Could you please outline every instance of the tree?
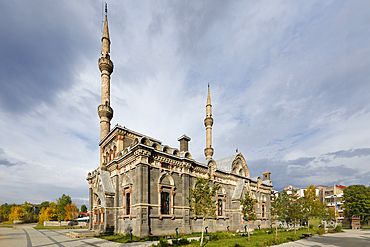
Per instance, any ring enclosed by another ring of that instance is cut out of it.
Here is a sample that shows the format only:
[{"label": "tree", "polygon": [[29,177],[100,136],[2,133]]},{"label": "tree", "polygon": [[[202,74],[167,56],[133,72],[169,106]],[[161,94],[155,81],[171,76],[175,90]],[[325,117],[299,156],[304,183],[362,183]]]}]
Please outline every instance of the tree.
[{"label": "tree", "polygon": [[318,195],[316,195],[316,188],[314,185],[310,185],[306,190],[304,193],[304,197],[302,199],[301,197],[302,205],[302,209],[303,217],[307,219],[307,229],[309,232],[309,219],[315,218],[316,217],[320,217],[322,214],[323,207],[321,206],[324,204],[321,204]]},{"label": "tree", "polygon": [[41,208],[46,208],[50,206],[50,202],[49,201],[45,201],[41,203],[38,205],[38,206],[41,211]]},{"label": "tree", "polygon": [[9,220],[9,216],[11,212],[11,207],[14,206],[15,206],[15,204],[11,205],[10,205],[6,203],[5,203],[0,206],[0,223],[1,221],[5,221]]},{"label": "tree", "polygon": [[361,224],[366,224],[368,221],[368,216],[370,213],[370,187],[366,187],[363,185],[352,185],[347,187],[344,191],[343,195],[345,211],[344,209],[344,216],[349,217],[356,216],[361,218]]},{"label": "tree", "polygon": [[293,220],[294,222],[294,230],[296,235],[296,226],[297,220],[302,218],[302,202],[298,197],[297,192],[296,190],[292,190],[291,194],[288,194],[287,191],[282,191],[279,196],[278,199],[279,209],[278,213],[280,214],[279,216],[287,221],[289,220]]},{"label": "tree", "polygon": [[85,204],[81,205],[81,207],[80,212],[87,213],[87,208]]},{"label": "tree", "polygon": [[248,222],[247,223],[248,241],[250,241],[249,222],[249,221],[257,219],[256,218],[256,216],[254,212],[254,206],[257,201],[256,200],[251,198],[248,194],[245,194],[245,198],[240,200],[240,204],[242,207],[243,219]]},{"label": "tree", "polygon": [[194,213],[195,217],[200,217],[202,220],[202,235],[200,245],[201,247],[203,243],[204,221],[211,217],[216,219],[216,200],[213,199],[215,196],[219,186],[220,185],[216,184],[211,188],[211,182],[209,179],[201,178],[197,178],[194,189],[190,189],[190,199],[188,196],[187,199],[189,204],[190,210]]},{"label": "tree", "polygon": [[14,222],[16,220],[20,220],[22,219],[24,214],[23,213],[21,207],[17,206],[12,206],[11,208],[11,212],[9,216],[9,221]]},{"label": "tree", "polygon": [[57,200],[58,217],[58,221],[60,221],[64,220],[66,216],[65,212],[65,208],[67,205],[68,204],[72,204],[72,202],[71,197],[64,194],[58,199]]},{"label": "tree", "polygon": [[22,210],[24,214],[24,219],[26,222],[30,222],[33,221],[33,210],[34,208],[29,202],[25,201],[25,203],[21,205]]},{"label": "tree", "polygon": [[[289,218],[294,220],[294,232],[296,235],[296,228],[297,220],[301,219],[303,217],[302,210],[302,201],[300,197],[299,200],[297,195],[292,193],[293,194],[289,194],[289,199],[288,216]],[[296,193],[295,191],[294,193]]]},{"label": "tree", "polygon": [[51,221],[53,217],[53,211],[52,213],[53,209],[50,207],[42,207],[40,211],[39,218],[37,225],[43,225],[44,223],[44,221]]},{"label": "tree", "polygon": [[275,222],[275,234],[276,236],[274,237],[277,237],[277,231],[278,233],[277,226],[277,220],[282,217],[283,217],[283,214],[284,210],[283,205],[281,201],[281,197],[278,197],[273,194],[273,192],[272,191],[271,200],[271,205],[270,212],[273,220],[274,218]]},{"label": "tree", "polygon": [[50,205],[52,217],[51,220],[58,220],[58,214],[59,216],[57,204],[55,202],[51,202]]},{"label": "tree", "polygon": [[66,215],[64,220],[67,221],[69,221],[67,220],[71,221],[77,218],[78,218],[78,209],[75,203],[71,203],[73,204],[67,204],[64,209],[65,209],[65,215]]}]

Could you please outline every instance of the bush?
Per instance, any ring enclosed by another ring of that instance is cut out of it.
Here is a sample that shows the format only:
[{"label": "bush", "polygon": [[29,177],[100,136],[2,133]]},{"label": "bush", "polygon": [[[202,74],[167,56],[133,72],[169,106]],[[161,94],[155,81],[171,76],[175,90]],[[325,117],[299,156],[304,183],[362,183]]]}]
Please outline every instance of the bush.
[{"label": "bush", "polygon": [[325,234],[325,229],[323,228],[318,228],[316,231],[318,235],[322,235]]},{"label": "bush", "polygon": [[187,245],[191,242],[189,241],[185,238],[180,238],[182,239],[176,239],[172,240],[172,246],[176,246]]},{"label": "bush", "polygon": [[237,243],[233,246],[236,247],[243,247],[243,246]]},{"label": "bush", "polygon": [[335,230],[334,228],[335,232],[341,232],[342,230],[342,226],[338,224],[335,228]]},{"label": "bush", "polygon": [[159,240],[159,244],[158,242],[157,247],[169,247],[170,245],[167,240],[167,239],[162,238]]}]

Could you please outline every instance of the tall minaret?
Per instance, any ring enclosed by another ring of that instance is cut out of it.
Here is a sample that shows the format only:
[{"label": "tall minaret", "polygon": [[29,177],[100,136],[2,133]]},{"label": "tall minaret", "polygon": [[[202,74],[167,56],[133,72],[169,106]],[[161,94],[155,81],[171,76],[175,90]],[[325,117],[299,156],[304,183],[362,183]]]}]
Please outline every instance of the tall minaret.
[{"label": "tall minaret", "polygon": [[113,116],[113,110],[110,106],[110,76],[113,71],[113,63],[110,59],[110,43],[108,27],[107,14],[107,5],[105,5],[105,20],[102,41],[102,48],[101,55],[98,62],[101,73],[102,82],[101,97],[101,104],[98,108],[98,114],[100,118],[101,130],[101,141],[110,131],[110,122]]},{"label": "tall minaret", "polygon": [[213,123],[212,112],[212,107],[211,103],[210,94],[209,83],[208,85],[208,93],[206,109],[206,117],[204,121],[204,122],[206,129],[206,147],[204,151],[206,158],[206,160],[212,159],[212,158],[214,151],[212,147],[212,127]]}]

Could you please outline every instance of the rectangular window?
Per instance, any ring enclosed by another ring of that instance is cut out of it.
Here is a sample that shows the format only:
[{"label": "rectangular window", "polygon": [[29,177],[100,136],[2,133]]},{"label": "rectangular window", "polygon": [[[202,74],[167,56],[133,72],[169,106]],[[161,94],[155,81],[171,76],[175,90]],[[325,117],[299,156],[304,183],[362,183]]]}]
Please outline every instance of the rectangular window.
[{"label": "rectangular window", "polygon": [[223,210],[222,205],[222,202],[223,204],[222,199],[218,199],[218,216],[222,216],[223,211],[222,213]]},{"label": "rectangular window", "polygon": [[169,206],[170,208],[169,203],[169,193],[165,192],[162,192],[161,195],[161,214],[169,214]]},{"label": "rectangular window", "polygon": [[265,206],[266,205],[262,204],[262,218],[265,218]]},{"label": "rectangular window", "polygon": [[126,193],[126,215],[129,215],[130,213],[130,193]]},{"label": "rectangular window", "polygon": [[165,168],[169,168],[169,164],[167,163],[161,163],[161,167]]}]

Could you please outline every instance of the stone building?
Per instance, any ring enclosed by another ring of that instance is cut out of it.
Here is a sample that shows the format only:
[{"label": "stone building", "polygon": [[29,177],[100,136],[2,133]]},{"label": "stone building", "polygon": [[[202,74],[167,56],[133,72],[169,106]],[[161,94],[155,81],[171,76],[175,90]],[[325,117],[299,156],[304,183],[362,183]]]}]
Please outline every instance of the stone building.
[{"label": "stone building", "polygon": [[203,162],[193,159],[189,149],[189,141],[192,139],[185,134],[178,138],[179,148],[167,146],[159,140],[118,125],[110,130],[110,121],[113,116],[113,110],[110,103],[110,76],[113,71],[113,63],[110,59],[110,42],[106,12],[102,41],[102,49],[99,64],[102,79],[101,104],[97,107],[101,125],[100,156],[100,166],[93,171],[88,173],[87,179],[89,186],[89,208],[90,218],[89,229],[93,231],[128,234],[131,229],[133,234],[138,236],[161,235],[174,235],[176,227],[182,233],[201,232],[201,220],[197,220],[189,209],[187,201],[190,188],[194,188],[197,177],[209,178],[220,186],[216,196],[217,208],[217,219],[205,223],[209,231],[225,231],[229,227],[230,231],[243,230],[247,222],[243,222],[239,200],[247,193],[257,200],[255,207],[257,218],[253,223],[255,227],[270,227],[270,197],[272,185],[269,172],[262,173],[262,178],[258,176],[251,178],[249,170],[245,159],[241,153],[237,152],[227,157],[217,160],[213,160],[212,135],[212,127],[213,123],[211,99],[209,87],[206,108],[206,116],[204,122],[206,129],[206,147],[204,151],[206,158]]}]

